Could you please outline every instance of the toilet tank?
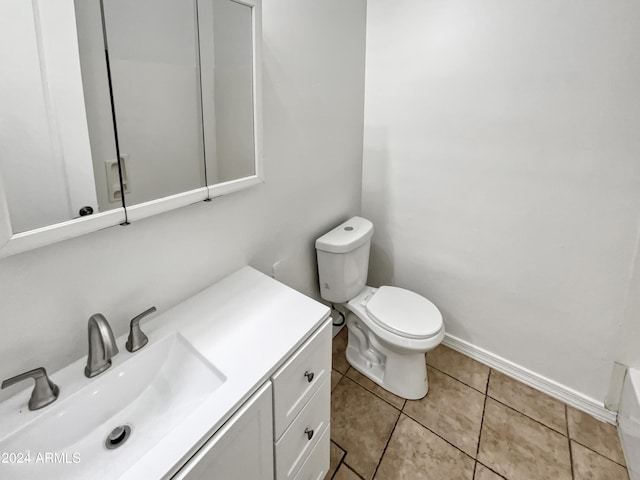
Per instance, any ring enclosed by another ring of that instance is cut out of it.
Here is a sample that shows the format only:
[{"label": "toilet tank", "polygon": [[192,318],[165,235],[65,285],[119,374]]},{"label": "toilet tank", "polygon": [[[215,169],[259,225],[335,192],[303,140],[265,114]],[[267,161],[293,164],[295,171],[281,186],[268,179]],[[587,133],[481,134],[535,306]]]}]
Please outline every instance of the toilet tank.
[{"label": "toilet tank", "polygon": [[345,303],[355,297],[365,287],[368,273],[369,258],[371,238],[373,234],[373,225],[369,220],[356,216],[339,225],[316,240],[316,246],[321,298],[333,303]]}]

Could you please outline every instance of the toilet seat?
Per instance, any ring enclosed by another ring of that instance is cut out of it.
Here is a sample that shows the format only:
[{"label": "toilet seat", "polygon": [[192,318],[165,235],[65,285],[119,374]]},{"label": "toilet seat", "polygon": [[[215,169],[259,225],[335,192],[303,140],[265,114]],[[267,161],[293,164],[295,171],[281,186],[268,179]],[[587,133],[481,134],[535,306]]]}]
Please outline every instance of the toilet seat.
[{"label": "toilet seat", "polygon": [[443,324],[442,315],[435,305],[427,299],[416,293],[405,289],[389,286],[382,286],[369,297],[364,306],[370,318],[379,326],[388,331],[405,338],[420,339],[426,339],[438,334],[442,330]]},{"label": "toilet seat", "polygon": [[[365,288],[354,298],[344,305],[348,311],[352,312],[366,328],[370,330],[377,338],[381,342],[397,351],[412,352],[426,352],[431,350],[437,346],[443,339],[445,335],[444,323],[440,319],[440,328],[434,335],[426,337],[412,337],[403,332],[392,331],[387,324],[373,318],[367,309],[367,305],[380,289],[369,286],[365,286]],[[394,301],[393,308],[397,309],[399,307]],[[388,315],[386,318],[391,319]]]}]

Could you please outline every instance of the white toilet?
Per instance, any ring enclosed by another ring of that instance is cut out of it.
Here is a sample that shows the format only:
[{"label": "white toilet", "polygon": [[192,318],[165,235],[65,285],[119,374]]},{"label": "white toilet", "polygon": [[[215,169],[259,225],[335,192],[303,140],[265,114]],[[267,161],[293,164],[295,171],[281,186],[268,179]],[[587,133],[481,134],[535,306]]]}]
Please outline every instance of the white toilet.
[{"label": "white toilet", "polygon": [[316,245],[321,297],[347,312],[348,343],[346,357],[351,366],[390,392],[407,399],[418,399],[427,395],[428,387],[425,354],[441,343],[445,334],[442,316],[436,306],[425,298],[411,291],[386,285],[376,289],[366,285],[373,224],[369,220],[359,217],[353,217],[316,240]]}]

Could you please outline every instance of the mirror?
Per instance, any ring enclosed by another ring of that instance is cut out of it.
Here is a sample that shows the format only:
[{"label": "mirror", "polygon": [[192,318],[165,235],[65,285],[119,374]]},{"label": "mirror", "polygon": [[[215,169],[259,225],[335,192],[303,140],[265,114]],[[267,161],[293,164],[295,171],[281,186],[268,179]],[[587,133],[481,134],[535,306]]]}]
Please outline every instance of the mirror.
[{"label": "mirror", "polygon": [[[115,165],[112,145],[118,151],[126,205],[131,206],[207,186],[255,175],[255,153],[253,107],[253,34],[251,6],[231,0],[92,0],[75,0],[85,99],[94,164]],[[116,135],[104,128],[112,117]],[[116,202],[112,191],[100,196]]]},{"label": "mirror", "polygon": [[[73,5],[60,2],[44,3],[15,0],[2,1],[0,55],[3,65],[0,81],[0,172],[4,187],[4,194],[13,233],[19,233],[41,228],[83,216],[123,207],[121,201],[99,206],[97,198],[101,172],[95,172],[92,163],[77,54],[78,47],[73,20]],[[108,154],[115,159],[115,149]]]},{"label": "mirror", "polygon": [[207,181],[209,185],[231,181],[239,178],[255,175],[256,152],[254,122],[254,108],[252,14],[251,8],[244,4],[229,0],[198,1],[200,34],[200,54],[202,74],[203,110]]},{"label": "mirror", "polygon": [[0,224],[0,256],[144,217],[261,183],[260,68],[260,0],[3,0],[0,9],[0,54],[4,67],[0,77]]}]

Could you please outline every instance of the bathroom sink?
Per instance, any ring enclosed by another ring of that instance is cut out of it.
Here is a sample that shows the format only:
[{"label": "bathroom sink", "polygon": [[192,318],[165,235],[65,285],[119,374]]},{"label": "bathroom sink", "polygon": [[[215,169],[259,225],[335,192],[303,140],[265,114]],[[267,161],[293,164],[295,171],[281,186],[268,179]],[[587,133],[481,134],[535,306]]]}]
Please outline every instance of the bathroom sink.
[{"label": "bathroom sink", "polygon": [[[91,379],[82,376],[84,360],[76,362],[51,377],[61,388],[59,399],[50,406],[35,412],[28,412],[24,394],[19,402],[15,397],[6,401],[0,410],[0,453],[16,453],[9,463],[0,463],[0,478],[22,479],[55,478],[116,478],[133,465],[213,394],[227,379],[179,334],[173,334],[149,345],[133,355],[121,349],[111,368],[99,376]],[[112,433],[118,426],[127,426],[125,433],[122,429]]]}]

